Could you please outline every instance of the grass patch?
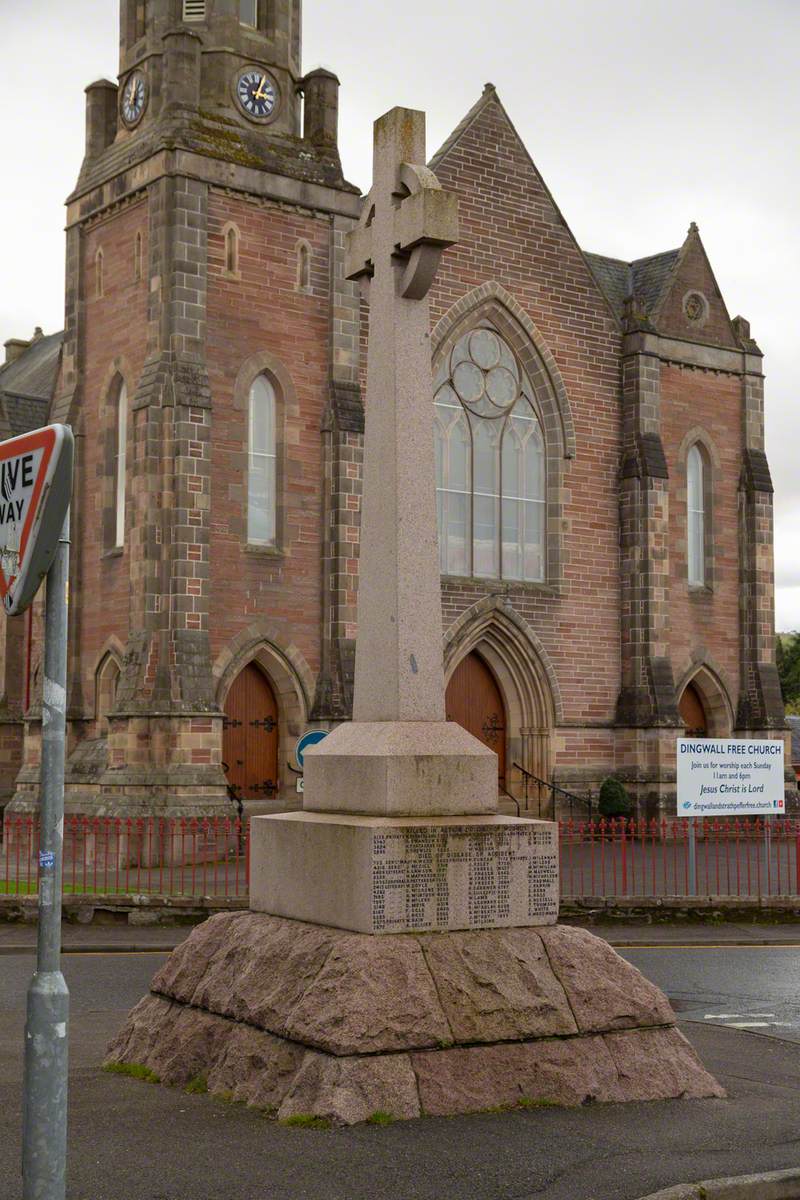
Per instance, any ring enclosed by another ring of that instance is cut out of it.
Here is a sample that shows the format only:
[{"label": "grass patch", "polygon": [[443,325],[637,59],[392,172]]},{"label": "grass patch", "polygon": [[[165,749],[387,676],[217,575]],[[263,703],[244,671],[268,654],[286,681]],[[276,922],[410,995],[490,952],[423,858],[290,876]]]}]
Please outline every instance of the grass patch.
[{"label": "grass patch", "polygon": [[391,1113],[381,1110],[377,1110],[367,1117],[367,1123],[379,1126],[387,1126],[393,1123],[395,1119]]},{"label": "grass patch", "polygon": [[208,1091],[207,1079],[203,1075],[199,1075],[191,1079],[185,1088],[185,1093],[192,1094],[205,1095]]},{"label": "grass patch", "polygon": [[135,1063],[110,1062],[103,1065],[103,1070],[109,1073],[122,1075],[152,1083],[159,1083],[160,1079],[158,1075],[149,1068],[142,1064]]},{"label": "grass patch", "polygon": [[330,1129],[331,1125],[330,1121],[325,1118],[311,1114],[294,1114],[281,1121],[281,1124],[291,1127],[317,1129]]},{"label": "grass patch", "polygon": [[516,1103],[509,1103],[492,1106],[479,1110],[482,1113],[493,1114],[506,1113],[521,1110],[530,1110],[554,1107],[559,1107],[558,1102],[547,1098],[535,1098],[522,1096]]}]

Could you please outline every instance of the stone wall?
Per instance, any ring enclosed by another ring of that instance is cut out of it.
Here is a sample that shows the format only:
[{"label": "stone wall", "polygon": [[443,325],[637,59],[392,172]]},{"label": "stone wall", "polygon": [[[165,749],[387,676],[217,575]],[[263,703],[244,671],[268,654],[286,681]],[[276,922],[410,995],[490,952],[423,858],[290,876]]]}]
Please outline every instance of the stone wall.
[{"label": "stone wall", "polygon": [[[479,289],[488,281],[496,282],[518,304],[539,335],[543,362],[551,355],[568,397],[563,418],[574,425],[575,446],[570,446],[561,430],[548,431],[548,472],[559,472],[561,485],[548,510],[550,568],[546,585],[497,583],[451,577],[443,581],[444,620],[447,628],[488,592],[500,592],[535,632],[557,677],[563,709],[554,747],[556,776],[577,783],[595,781],[614,767],[613,726],[620,674],[620,594],[618,528],[618,476],[620,453],[619,376],[620,331],[569,230],[496,97],[487,94],[481,111],[433,165],[443,186],[459,194],[461,240],[445,254],[432,295],[432,320],[439,321],[457,304],[472,310],[473,320],[483,315]],[[510,316],[521,330],[519,313]]]}]

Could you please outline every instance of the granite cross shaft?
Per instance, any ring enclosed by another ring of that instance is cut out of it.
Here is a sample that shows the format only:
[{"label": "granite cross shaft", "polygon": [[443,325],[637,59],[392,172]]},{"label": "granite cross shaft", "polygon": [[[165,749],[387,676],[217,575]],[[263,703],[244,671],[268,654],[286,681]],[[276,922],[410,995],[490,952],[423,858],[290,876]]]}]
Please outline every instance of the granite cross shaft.
[{"label": "granite cross shaft", "polygon": [[425,162],[425,114],[397,107],[376,121],[374,129],[374,180],[357,227],[349,234],[345,270],[348,278],[364,281],[370,308],[358,611],[353,722],[339,727],[305,759],[304,809],[316,811],[427,815],[495,812],[497,802],[496,757],[462,728],[445,720],[441,595],[435,493],[429,292],[443,250],[458,239],[457,197],[443,190]]},{"label": "granite cross shaft", "polygon": [[369,335],[361,552],[353,719],[357,721],[441,721],[445,720],[442,653],[440,577],[436,518],[430,333],[428,293],[444,248],[456,242],[458,230],[457,197],[442,190],[433,173],[424,165],[425,114],[397,107],[376,122],[374,137],[374,181],[359,224],[349,237],[345,268],[348,278],[368,281]]}]

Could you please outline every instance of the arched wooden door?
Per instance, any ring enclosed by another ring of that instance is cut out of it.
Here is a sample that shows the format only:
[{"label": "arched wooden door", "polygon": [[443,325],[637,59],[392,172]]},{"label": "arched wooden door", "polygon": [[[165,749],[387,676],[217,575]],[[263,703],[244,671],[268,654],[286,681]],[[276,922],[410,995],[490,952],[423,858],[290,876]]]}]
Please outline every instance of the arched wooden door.
[{"label": "arched wooden door", "polygon": [[228,783],[237,790],[237,796],[246,801],[269,799],[276,795],[279,785],[278,762],[278,711],[275,696],[268,680],[255,664],[249,663],[237,676],[228,693],[224,708],[223,735],[223,761],[226,766]]},{"label": "arched wooden door", "polygon": [[693,684],[689,683],[682,694],[679,704],[679,712],[685,728],[685,736],[698,737],[708,737],[708,724],[705,709],[700,696]]},{"label": "arched wooden door", "polygon": [[478,654],[472,652],[464,658],[454,671],[446,690],[446,708],[447,718],[460,724],[497,754],[499,781],[502,788],[505,784],[506,727],[505,708],[499,688],[492,672]]}]

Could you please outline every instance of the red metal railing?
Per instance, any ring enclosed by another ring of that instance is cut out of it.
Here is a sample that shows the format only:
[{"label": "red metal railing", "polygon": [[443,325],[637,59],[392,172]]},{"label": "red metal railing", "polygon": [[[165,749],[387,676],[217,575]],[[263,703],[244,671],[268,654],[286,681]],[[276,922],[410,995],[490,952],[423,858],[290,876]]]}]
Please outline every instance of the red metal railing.
[{"label": "red metal railing", "polygon": [[[248,894],[249,822],[224,818],[172,818],[160,817],[126,818],[71,816],[64,820],[63,886],[65,895],[155,895],[246,899]],[[39,818],[31,816],[13,816],[5,818],[0,854],[0,894],[35,894],[38,889]]]},{"label": "red metal railing", "polygon": [[[583,899],[588,897],[641,898],[704,896],[750,898],[800,895],[800,820],[782,817],[766,821],[760,818],[651,820],[614,819],[585,822],[566,821],[560,824],[560,877],[562,898]],[[694,856],[694,888],[692,881]]]},{"label": "red metal railing", "polygon": [[[564,899],[688,897],[692,895],[725,897],[800,896],[800,821],[794,818],[709,820],[662,819],[652,821],[619,819],[575,822],[570,820],[560,823],[560,890]],[[65,819],[63,882],[65,895],[128,896],[143,895],[240,900],[246,904],[248,893],[249,821],[223,818],[125,818],[72,816]],[[38,819],[34,816],[9,816],[5,820],[0,848],[0,894],[27,895],[38,891]],[[692,838],[694,842],[694,888],[692,892]]]}]

